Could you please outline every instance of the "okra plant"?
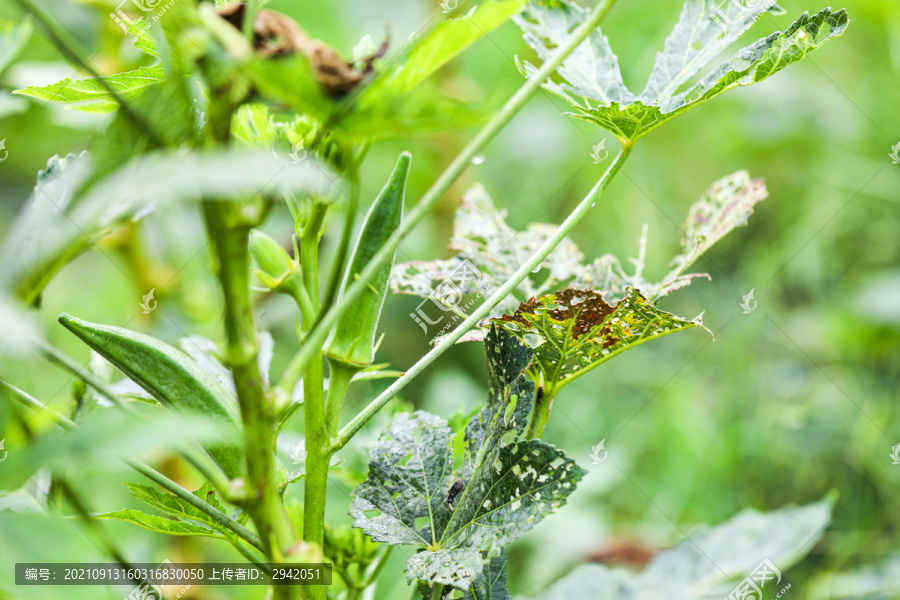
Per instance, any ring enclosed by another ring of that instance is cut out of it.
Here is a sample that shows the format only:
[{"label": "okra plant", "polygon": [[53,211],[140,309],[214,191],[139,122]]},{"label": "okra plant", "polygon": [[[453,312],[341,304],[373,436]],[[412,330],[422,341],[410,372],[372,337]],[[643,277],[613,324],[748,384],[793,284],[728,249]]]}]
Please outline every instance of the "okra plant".
[{"label": "okra plant", "polygon": [[[640,94],[626,88],[614,53],[600,26],[616,0],[602,0],[590,10],[568,0],[489,0],[443,19],[388,58],[386,46],[364,39],[348,60],[287,17],[257,5],[179,1],[156,22],[126,19],[120,23],[153,65],[113,75],[95,74],[81,49],[35,0],[17,0],[53,43],[93,77],[18,90],[19,94],[88,111],[114,113],[105,133],[83,154],[52,157],[2,247],[0,286],[20,306],[39,311],[42,292],[57,273],[98,239],[177,203],[195,203],[203,219],[224,309],[222,346],[191,336],[179,343],[61,313],[57,321],[99,356],[86,370],[44,341],[36,349],[82,380],[81,397],[106,411],[144,412],[155,407],[212,425],[213,433],[177,451],[207,482],[192,492],[136,458],[124,460],[149,482],[127,484],[131,494],[155,512],[126,509],[82,516],[87,520],[117,519],[166,535],[218,537],[255,564],[328,562],[335,569],[332,586],[272,586],[268,598],[373,598],[389,554],[396,545],[406,554],[405,577],[415,597],[509,598],[505,552],[511,543],[564,505],[587,471],[567,450],[541,439],[555,398],[571,382],[627,350],[673,332],[705,329],[700,317],[679,317],[660,308],[659,300],[704,275],[687,272],[693,262],[733,228],[743,225],[767,192],[764,182],[742,170],[714,182],[686,213],[681,251],[661,282],[644,279],[646,228],[631,272],[612,254],[588,258],[567,236],[598,202],[639,142],[659,126],[735,87],[759,83],[843,33],[850,20],[842,9],[801,14],[788,28],[753,42],[718,64],[713,61],[766,14],[783,12],[773,1],[687,0]],[[447,260],[395,262],[398,244],[432,211],[473,159],[542,87],[571,105],[568,115],[610,131],[622,146],[598,181],[559,225],[537,223],[515,232],[483,186],[475,186],[461,198]],[[830,518],[828,500],[771,514],[748,512],[704,534],[705,551],[688,544],[662,553],[638,576],[597,566],[579,568],[544,592],[540,598],[705,598],[752,571],[765,557],[784,567],[799,559]],[[407,175],[417,167],[413,156],[403,151],[375,199],[361,197],[360,168],[372,143],[485,119],[469,107],[437,92],[430,77],[471,44],[512,18],[538,59],[516,61],[525,80],[420,198],[406,198]],[[326,524],[326,488],[338,454],[411,381],[460,340],[482,344],[489,392],[481,409],[459,424],[421,410],[396,413],[368,449],[368,472],[347,506],[354,528]],[[379,320],[389,292],[417,295],[456,315],[457,326],[434,337],[432,349],[402,374],[378,363]],[[277,379],[270,374],[271,338],[258,327],[258,297],[282,293],[295,302],[293,357]],[[306,444],[301,468],[292,472],[275,456],[276,441],[301,410]],[[355,415],[342,410],[354,380],[393,376],[394,381]],[[293,240],[283,245],[260,230],[275,205],[284,203],[293,221]],[[98,411],[53,416],[72,436],[88,426]],[[4,382],[4,395],[36,410],[50,410],[27,392]],[[61,468],[52,474],[74,505],[76,497]],[[473,274],[451,290],[446,284],[462,268]],[[333,252],[319,254],[323,237],[336,240]],[[342,228],[334,231],[332,213],[343,208]],[[780,533],[771,548],[758,545],[770,532]],[[107,362],[127,378],[112,384]],[[355,215],[367,205],[366,217],[357,229]]]}]

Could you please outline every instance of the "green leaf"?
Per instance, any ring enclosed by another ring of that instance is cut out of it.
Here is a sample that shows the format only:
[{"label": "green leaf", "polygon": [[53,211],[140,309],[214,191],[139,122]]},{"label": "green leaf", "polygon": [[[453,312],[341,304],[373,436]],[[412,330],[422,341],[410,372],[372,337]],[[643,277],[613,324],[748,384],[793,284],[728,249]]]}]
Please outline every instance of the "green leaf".
[{"label": "green leaf", "polygon": [[119,520],[134,524],[151,531],[178,536],[201,536],[225,539],[224,536],[206,526],[146,514],[134,509],[124,509],[115,511],[93,515],[94,518]]},{"label": "green leaf", "polygon": [[25,46],[30,38],[33,28],[31,16],[19,22],[9,20],[5,20],[0,21],[0,75],[2,75],[18,56]]},{"label": "green leaf", "polygon": [[512,314],[493,319],[524,340],[530,336],[538,336],[532,368],[535,375],[540,375],[549,396],[553,396],[564,385],[628,349],[637,345],[668,334],[702,325],[700,316],[691,321],[680,318],[659,309],[633,288],[628,288],[624,298],[612,306],[605,301],[600,292],[568,288],[556,293],[529,299]]},{"label": "green leaf", "polygon": [[[422,412],[400,414],[372,447],[368,479],[356,489],[350,511],[355,526],[363,529],[376,541],[420,546],[426,548],[409,559],[406,566],[407,578],[469,590],[482,571],[484,561],[498,557],[506,546],[563,504],[585,472],[559,450],[539,440],[520,441],[534,397],[534,384],[524,376],[532,352],[507,332],[494,326],[485,341],[490,375],[490,391],[487,404],[470,422],[465,433],[466,450],[464,463],[454,474],[452,455],[452,431],[444,419]],[[459,489],[454,499],[452,512],[445,498],[455,482]],[[512,433],[513,441],[504,445],[501,438]],[[370,511],[379,511],[379,515],[366,515]]]},{"label": "green leaf", "polygon": [[359,99],[360,106],[381,102],[385,96],[403,96],[442,66],[463,52],[477,41],[504,23],[521,9],[526,0],[486,0],[483,4],[473,7],[465,16],[441,21],[426,35],[412,44],[404,56],[392,59],[383,71],[379,72],[375,81],[361,92]]},{"label": "green leaf", "polygon": [[[766,561],[781,574],[811,550],[831,519],[831,500],[824,500],[804,507],[789,507],[767,513],[748,510],[711,529],[699,529],[689,533],[689,540],[658,554],[642,572],[636,575],[623,570],[612,570],[596,565],[586,565],[579,567],[552,585],[540,596],[540,600],[657,600],[661,590],[677,590],[682,600],[704,600],[727,597],[735,586],[735,581],[753,573]],[[775,592],[774,579],[769,579],[769,587],[763,586],[764,594]]]},{"label": "green leaf", "polygon": [[[230,533],[209,516],[177,496],[160,491],[154,487],[136,484],[126,483],[131,495],[152,507],[172,517],[195,524],[202,525],[226,535]],[[207,491],[211,491],[208,481],[204,487],[194,493],[199,498],[224,513],[224,509],[213,494],[207,501]],[[201,491],[203,495],[197,494]]]},{"label": "green leaf", "polygon": [[735,228],[746,225],[755,205],[768,197],[768,192],[763,179],[752,179],[746,171],[738,171],[713,183],[696,203],[690,207],[687,218],[681,228],[683,235],[681,241],[682,252],[671,260],[671,271],[660,282],[649,282],[643,276],[646,241],[646,231],[641,240],[639,257],[630,259],[635,268],[634,275],[627,274],[616,255],[607,254],[584,266],[572,284],[576,286],[605,290],[604,300],[611,302],[624,298],[628,287],[637,288],[649,301],[654,301],[690,284],[693,278],[710,276],[701,273],[683,274],[689,267],[712,246]]},{"label": "green leaf", "polygon": [[[772,0],[753,3],[751,7],[711,0],[687,0],[678,23],[666,42],[664,51],[659,54],[645,89],[638,97],[625,87],[616,57],[599,28],[565,60],[557,72],[567,83],[546,82],[545,87],[570,102],[580,112],[574,115],[594,122],[614,133],[621,141],[631,143],[680,114],[735,87],[757,83],[795,62],[845,31],[850,19],[844,10],[833,11],[827,8],[812,16],[805,12],[784,32],[777,32],[746,47],[683,91],[693,77],[731,43],[741,37],[760,16],[777,8]],[[560,0],[551,6],[531,4],[522,16],[516,19],[523,31],[526,40],[544,61],[572,28],[584,20],[585,10],[565,0]],[[530,78],[537,68],[525,62],[520,68]]]},{"label": "green leaf", "polygon": [[810,592],[810,597],[826,600],[884,600],[900,597],[900,554],[896,551],[879,564],[865,566],[845,573],[824,573],[817,577]]},{"label": "green leaf", "polygon": [[176,413],[210,418],[220,424],[221,436],[219,441],[203,446],[230,479],[241,475],[243,447],[236,400],[219,382],[185,353],[155,338],[121,328],[91,323],[62,313],[59,322],[156,398],[163,406]]},{"label": "green leaf", "polygon": [[[68,78],[54,84],[39,87],[31,86],[13,92],[14,94],[25,95],[41,100],[70,104],[100,100],[108,102],[115,101],[112,95],[102,84],[98,78],[89,78],[78,80],[72,80]],[[157,84],[165,78],[165,71],[161,65],[154,65],[100,78],[124,99],[128,99],[136,96],[143,92],[146,88]]]},{"label": "green leaf", "polygon": [[507,577],[507,561],[506,552],[502,551],[500,555],[485,563],[483,570],[474,581],[470,589],[463,595],[462,600],[510,600]]},{"label": "green leaf", "polygon": [[154,40],[150,34],[147,26],[147,22],[143,19],[135,20],[122,20],[127,28],[133,45],[140,51],[149,56],[160,59],[161,55]]}]

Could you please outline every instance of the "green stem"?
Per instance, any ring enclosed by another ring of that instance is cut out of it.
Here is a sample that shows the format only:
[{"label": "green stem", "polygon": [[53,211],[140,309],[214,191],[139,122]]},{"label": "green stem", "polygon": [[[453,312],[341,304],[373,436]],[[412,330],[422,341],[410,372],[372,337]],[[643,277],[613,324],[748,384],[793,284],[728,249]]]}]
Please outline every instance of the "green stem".
[{"label": "green stem", "polygon": [[346,262],[352,240],[352,236],[358,212],[358,204],[360,195],[358,177],[358,169],[354,169],[350,174],[350,181],[351,191],[345,209],[345,215],[341,237],[332,267],[328,285],[323,303],[324,307],[329,308],[334,304],[346,267]]},{"label": "green stem", "polygon": [[245,38],[252,48],[255,34],[255,20],[257,9],[257,0],[247,0],[244,5],[244,20],[242,26],[242,31]]},{"label": "green stem", "polygon": [[262,543],[257,535],[210,505],[170,479],[139,460],[126,458],[125,463],[141,474],[177,496],[192,506],[205,514],[227,529],[246,541],[259,550],[263,551]]},{"label": "green stem", "polygon": [[298,358],[298,363],[301,371],[318,356],[331,329],[341,315],[358,300],[383,267],[390,261],[396,249],[412,230],[437,204],[450,187],[466,168],[470,162],[541,88],[542,84],[574,49],[592,32],[617,0],[605,0],[600,3],[566,41],[504,105],[446,169],[407,216],[394,235],[382,246],[359,276],[343,293],[340,302],[328,308],[307,337],[307,341]]},{"label": "green stem", "polygon": [[625,145],[620,153],[592,189],[541,247],[513,275],[449,335],[409,369],[347,424],[339,433],[335,449],[343,447],[364,424],[413,379],[454,344],[468,331],[489,314],[491,309],[504,298],[515,290],[519,283],[537,267],[587,213],[607,187],[632,151],[633,145]]},{"label": "green stem", "polygon": [[43,341],[38,341],[40,349],[40,353],[51,362],[55,363],[72,374],[76,377],[102,394],[119,407],[127,411],[131,411],[131,408],[111,389],[109,385],[98,378],[85,366],[79,364],[73,359],[53,346]]},{"label": "green stem", "polygon": [[[295,542],[290,520],[280,501],[274,458],[272,436],[274,421],[272,402],[265,392],[258,368],[256,339],[249,288],[249,225],[243,223],[231,224],[229,211],[235,208],[234,204],[217,201],[206,201],[203,205],[208,235],[213,245],[218,265],[217,273],[223,293],[225,309],[226,357],[233,374],[244,430],[248,496],[245,508],[256,526],[265,555],[277,563]],[[285,586],[274,586],[275,597],[291,597]]]},{"label": "green stem", "polygon": [[557,387],[548,387],[543,389],[541,397],[535,400],[532,419],[527,432],[526,439],[532,439],[539,438],[542,434],[547,423],[554,399],[558,389]]},{"label": "green stem", "polygon": [[349,386],[354,376],[361,368],[356,365],[351,365],[339,360],[329,358],[329,385],[326,403],[326,419],[329,436],[333,437],[338,434],[339,416]]},{"label": "green stem", "polygon": [[440,600],[443,592],[443,584],[435,583],[432,587],[431,600]]}]

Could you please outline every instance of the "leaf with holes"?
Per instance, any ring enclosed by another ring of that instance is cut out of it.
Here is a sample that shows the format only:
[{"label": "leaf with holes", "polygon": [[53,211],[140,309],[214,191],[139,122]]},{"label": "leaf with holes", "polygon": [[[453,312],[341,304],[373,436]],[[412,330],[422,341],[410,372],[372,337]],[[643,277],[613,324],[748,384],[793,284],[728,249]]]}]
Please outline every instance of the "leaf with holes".
[{"label": "leaf with holes", "polygon": [[[498,210],[483,187],[478,185],[466,192],[456,213],[450,249],[458,253],[452,259],[428,262],[414,261],[396,265],[392,273],[391,284],[393,292],[414,295],[430,300],[431,304],[419,309],[429,321],[445,312],[454,313],[462,312],[461,302],[465,296],[485,298],[494,292],[533,254],[555,233],[557,226],[544,223],[531,223],[525,231],[517,231],[507,224],[505,211]],[[503,299],[493,310],[491,317],[513,311],[521,300],[557,289],[579,272],[584,256],[572,241],[564,239],[542,263],[542,274],[526,277],[519,285],[515,293]],[[463,339],[470,340],[482,340],[485,332],[476,330]]]},{"label": "leaf with holes", "polygon": [[672,270],[658,282],[650,282],[643,278],[644,258],[646,247],[646,228],[641,240],[639,257],[631,260],[635,267],[635,274],[627,274],[618,258],[611,254],[604,255],[582,268],[572,285],[605,291],[604,300],[611,302],[624,298],[628,287],[636,287],[649,301],[654,301],[690,284],[693,278],[710,276],[702,273],[683,274],[689,267],[712,246],[735,228],[746,225],[755,205],[769,196],[763,178],[752,179],[746,171],[739,171],[715,181],[697,202],[693,204],[683,225],[681,242],[682,252],[671,261]]},{"label": "leaf with holes", "polygon": [[[393,544],[411,544],[424,548],[406,562],[407,579],[471,590],[488,561],[489,572],[496,570],[489,563],[500,555],[505,547],[549,513],[557,511],[585,473],[560,450],[539,440],[520,441],[533,401],[534,385],[524,375],[533,353],[506,330],[494,326],[485,340],[490,376],[490,391],[486,407],[470,420],[465,436],[466,451],[462,465],[454,473],[452,455],[452,431],[444,419],[422,412],[399,415],[372,448],[367,480],[356,489],[350,511],[356,525],[376,540]],[[451,508],[447,501],[451,486],[456,491]],[[510,433],[513,440],[504,445],[501,438]],[[377,510],[378,516],[365,514]]]},{"label": "leaf with holes", "polygon": [[[692,85],[690,81],[717,56],[741,36],[766,12],[781,12],[773,0],[763,0],[746,5],[712,0],[687,0],[678,22],[666,41],[664,51],[659,53],[645,89],[640,95],[635,95],[625,86],[617,59],[607,39],[598,28],[556,69],[566,83],[546,82],[543,87],[567,100],[579,112],[572,115],[598,124],[613,133],[624,143],[632,143],[676,116],[735,87],[757,83],[804,57],[831,39],[842,34],[850,22],[845,10],[833,11],[827,8],[812,16],[805,12],[786,31],[774,33],[742,49]],[[585,18],[586,10],[566,0],[558,0],[549,4],[531,3],[521,15],[514,18],[522,29],[525,39],[542,60],[547,60],[552,53]],[[532,77],[538,69],[526,62],[519,65],[525,76]]]},{"label": "leaf with holes", "polygon": [[512,314],[493,319],[535,347],[531,372],[543,382],[546,394],[553,398],[561,387],[631,347],[668,334],[702,325],[701,319],[685,320],[657,308],[634,288],[628,288],[623,299],[613,306],[604,301],[602,294],[594,291],[569,288],[555,293],[530,299]]}]

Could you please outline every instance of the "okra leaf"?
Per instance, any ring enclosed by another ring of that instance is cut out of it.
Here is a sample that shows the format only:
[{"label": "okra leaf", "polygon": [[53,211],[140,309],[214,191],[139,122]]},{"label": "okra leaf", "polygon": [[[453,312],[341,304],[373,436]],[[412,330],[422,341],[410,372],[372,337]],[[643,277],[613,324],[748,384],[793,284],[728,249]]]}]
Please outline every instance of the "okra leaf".
[{"label": "okra leaf", "polygon": [[507,561],[506,552],[502,551],[500,555],[486,562],[481,572],[475,580],[469,590],[463,595],[462,600],[510,600],[507,578]]},{"label": "okra leaf", "polygon": [[[555,225],[540,223],[531,223],[525,231],[519,232],[507,225],[505,211],[498,210],[483,187],[478,185],[465,192],[456,215],[449,249],[458,253],[450,259],[427,262],[415,261],[397,264],[392,272],[391,285],[393,293],[416,295],[430,300],[432,304],[422,309],[431,319],[444,312],[458,311],[463,297],[477,295],[487,297],[499,288],[557,229]],[[542,274],[525,277],[514,293],[503,300],[492,310],[491,317],[513,311],[520,301],[561,287],[579,272],[584,256],[573,242],[566,237],[548,256],[542,264]],[[485,332],[476,330],[464,339],[471,340],[482,340]]]},{"label": "okra leaf", "polygon": [[[786,31],[774,33],[742,49],[687,89],[683,89],[695,75],[731,43],[741,37],[763,13],[781,11],[771,0],[752,3],[751,7],[714,0],[687,0],[678,23],[658,56],[645,90],[637,97],[625,87],[616,57],[599,29],[595,30],[557,70],[566,83],[546,82],[545,88],[567,100],[579,112],[570,114],[596,123],[610,131],[622,141],[631,143],[680,114],[735,87],[759,82],[797,61],[845,31],[850,19],[844,10],[833,11],[827,8],[812,16],[805,12]],[[522,29],[526,40],[543,61],[585,17],[585,10],[565,0],[560,0],[549,6],[533,4],[516,20]],[[530,78],[538,69],[524,62],[520,68]]]},{"label": "okra leaf", "polygon": [[[534,398],[534,384],[523,375],[532,352],[507,331],[493,326],[485,341],[490,375],[490,391],[486,407],[471,419],[466,431],[464,464],[453,473],[452,431],[445,420],[422,412],[397,416],[380,440],[372,446],[368,479],[356,489],[350,511],[355,523],[375,540],[396,544],[412,544],[425,548],[406,562],[407,578],[469,590],[482,570],[484,561],[496,558],[509,543],[561,506],[585,473],[561,451],[539,440],[519,440]],[[513,440],[504,445],[501,438],[511,432]],[[450,491],[454,509],[446,502]],[[369,516],[368,511],[379,511],[379,515]]]},{"label": "okra leaf", "polygon": [[113,519],[128,522],[154,532],[180,536],[202,536],[225,539],[220,533],[206,526],[147,514],[133,509],[125,509],[93,515],[96,519]]},{"label": "okra leaf", "polygon": [[463,52],[474,43],[504,23],[513,15],[521,10],[526,0],[487,0],[480,5],[474,7],[464,16],[441,21],[422,38],[411,43],[404,56],[391,60],[373,83],[361,92],[359,102],[361,106],[379,102],[385,95],[400,96],[407,93],[446,63]]},{"label": "okra leaf", "polygon": [[30,17],[19,22],[3,19],[0,23],[0,74],[1,76],[16,58],[25,46],[31,35],[33,28],[33,24]]},{"label": "okra leaf", "polygon": [[568,288],[556,293],[529,299],[512,314],[493,319],[524,340],[529,336],[537,336],[532,371],[542,376],[545,387],[552,396],[564,385],[633,346],[668,334],[703,325],[700,316],[693,320],[686,320],[659,309],[633,288],[628,288],[623,299],[613,305],[608,304],[600,292]]},{"label": "okra leaf", "polygon": [[[220,525],[209,516],[177,496],[161,491],[151,486],[126,483],[130,494],[148,505],[172,517],[198,525],[203,525],[211,529],[225,533]],[[202,488],[193,493],[199,498],[224,513],[224,509],[214,495],[207,499],[207,494]],[[204,487],[209,486],[208,481]]]},{"label": "okra leaf", "polygon": [[[94,77],[79,80],[65,79],[59,82],[45,86],[31,86],[12,92],[15,94],[28,96],[41,100],[69,104],[102,100],[107,101],[114,100],[113,96],[102,84],[99,79]],[[165,71],[162,65],[154,65],[100,78],[123,98],[127,99],[138,95],[148,87],[155,85],[165,79]]]},{"label": "okra leaf", "polygon": [[636,287],[648,300],[653,301],[690,284],[693,278],[710,276],[702,273],[684,274],[687,269],[712,246],[735,228],[746,225],[755,205],[769,196],[763,178],[752,179],[746,171],[739,171],[715,181],[690,208],[686,220],[682,226],[681,253],[672,259],[670,272],[658,282],[647,281],[643,276],[646,235],[641,238],[639,257],[630,259],[635,268],[634,274],[627,274],[618,258],[611,254],[604,255],[582,268],[572,285],[606,291],[604,299],[611,302],[624,298],[628,287]]},{"label": "okra leaf", "polygon": [[711,598],[725,598],[734,589],[736,580],[749,576],[756,585],[763,583],[763,591],[776,591],[784,572],[812,549],[831,519],[832,502],[827,499],[801,507],[792,506],[766,513],[750,510],[743,511],[728,521],[713,528],[701,528],[690,532],[688,540],[657,555],[641,573],[635,575],[623,570],[612,570],[596,565],[583,565],[553,584],[540,596],[541,600],[657,600],[661,594],[681,600],[707,600]]}]

